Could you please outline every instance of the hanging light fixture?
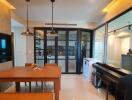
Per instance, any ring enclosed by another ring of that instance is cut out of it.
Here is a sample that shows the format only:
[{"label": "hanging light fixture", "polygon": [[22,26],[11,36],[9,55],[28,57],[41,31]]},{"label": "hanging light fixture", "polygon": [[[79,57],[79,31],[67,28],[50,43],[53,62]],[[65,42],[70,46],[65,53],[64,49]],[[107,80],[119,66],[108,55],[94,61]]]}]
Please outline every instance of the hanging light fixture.
[{"label": "hanging light fixture", "polygon": [[28,24],[29,24],[28,19],[28,13],[29,15],[28,11],[28,7],[30,0],[26,0],[27,6],[27,22],[26,31],[21,33],[21,35],[29,36],[33,36],[34,34],[31,32],[30,32]]},{"label": "hanging light fixture", "polygon": [[55,32],[53,25],[54,24],[53,21],[53,15],[54,11],[53,13],[54,9],[55,8],[53,8],[55,0],[51,0],[52,4],[52,24],[51,31],[47,33],[47,36],[53,37],[51,36],[55,37],[59,35]]}]

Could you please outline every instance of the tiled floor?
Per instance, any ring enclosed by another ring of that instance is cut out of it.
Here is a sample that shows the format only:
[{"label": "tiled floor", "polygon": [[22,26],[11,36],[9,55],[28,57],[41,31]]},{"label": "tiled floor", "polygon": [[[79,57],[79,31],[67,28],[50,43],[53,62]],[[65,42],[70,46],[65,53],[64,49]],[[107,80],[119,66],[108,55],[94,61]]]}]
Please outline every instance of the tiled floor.
[{"label": "tiled floor", "polygon": [[[80,75],[62,75],[61,84],[60,99],[61,100],[105,100],[105,94],[104,90],[98,90],[89,82],[83,79],[84,78]],[[50,84],[52,83],[48,84],[47,83],[48,90],[45,91],[52,91],[53,87],[51,86],[54,86]],[[14,92],[15,89],[13,85],[12,87],[7,90],[9,92]],[[36,89],[36,87],[32,89],[33,92],[37,92],[38,91],[42,88],[38,87]],[[22,91],[28,91],[28,86],[27,88],[23,88],[22,86]],[[114,97],[110,95],[109,98],[109,100],[114,100]]]}]

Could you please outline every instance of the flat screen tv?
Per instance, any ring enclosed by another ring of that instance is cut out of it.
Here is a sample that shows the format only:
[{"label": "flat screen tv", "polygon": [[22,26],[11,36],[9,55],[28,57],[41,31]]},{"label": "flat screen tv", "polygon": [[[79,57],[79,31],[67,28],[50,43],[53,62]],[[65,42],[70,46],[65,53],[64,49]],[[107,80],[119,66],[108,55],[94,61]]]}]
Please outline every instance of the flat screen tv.
[{"label": "flat screen tv", "polygon": [[7,35],[2,33],[0,33],[0,63],[6,62],[11,60],[12,58],[12,46],[11,39],[11,35]]}]

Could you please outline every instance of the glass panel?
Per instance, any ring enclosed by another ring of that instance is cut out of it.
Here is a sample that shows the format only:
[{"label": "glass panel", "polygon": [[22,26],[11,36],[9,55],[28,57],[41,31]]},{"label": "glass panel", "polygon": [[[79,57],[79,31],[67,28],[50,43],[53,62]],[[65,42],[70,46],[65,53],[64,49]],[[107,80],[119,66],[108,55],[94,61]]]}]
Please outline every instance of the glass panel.
[{"label": "glass panel", "polygon": [[104,26],[100,28],[95,31],[94,42],[94,51],[93,55],[94,59],[99,60],[97,61],[103,62],[104,60],[104,44],[105,30],[105,26]]},{"label": "glass panel", "polygon": [[76,60],[69,60],[68,67],[68,72],[76,72]]},{"label": "glass panel", "polygon": [[66,55],[65,57],[66,52],[65,54],[66,44],[66,31],[58,31],[58,66],[60,66],[62,72],[65,73],[66,72],[65,68],[66,70],[65,66],[66,67],[65,61]]},{"label": "glass panel", "polygon": [[119,28],[132,24],[132,10],[127,13],[116,19],[109,23],[108,28],[108,32],[112,31]]},{"label": "glass panel", "polygon": [[65,59],[65,55],[66,43],[66,31],[58,31],[58,59]]},{"label": "glass panel", "polygon": [[[130,11],[118,18],[114,20],[108,24],[108,28],[109,32],[111,33],[108,33],[107,50],[107,64],[114,65],[112,66],[118,67],[122,67],[127,70],[132,71],[132,59],[130,58],[132,54],[132,25],[130,28],[129,26],[121,29],[120,30],[116,30],[117,29],[118,29],[127,25],[131,25],[132,23],[132,10]],[[114,32],[111,32],[109,31],[113,31]],[[116,31],[114,31],[115,29]]]},{"label": "glass panel", "polygon": [[39,66],[44,66],[44,60],[36,60],[36,64]]},{"label": "glass panel", "polygon": [[47,58],[47,63],[55,63],[55,62],[54,58],[53,60],[50,58],[51,59]]},{"label": "glass panel", "polygon": [[[107,49],[108,47],[107,52],[107,64],[110,64],[116,66],[123,66],[120,64],[124,63],[120,61],[122,61],[122,57],[128,53],[129,49],[132,49],[132,30],[128,30],[128,28],[123,28],[125,29],[121,29],[120,31],[112,32],[111,34],[110,32],[108,36]],[[113,49],[110,49],[111,48]]]},{"label": "glass panel", "polygon": [[44,64],[44,31],[42,30],[36,30],[35,33],[36,34],[35,39],[35,51],[36,49],[35,53],[36,59],[36,64],[39,66],[43,66]]},{"label": "glass panel", "polygon": [[90,56],[90,33],[88,32],[82,32],[81,41],[81,53],[82,59],[87,57],[88,59]]},{"label": "glass panel", "polygon": [[55,37],[52,38],[53,39],[54,38],[54,40],[47,40],[47,62],[50,63],[55,63]]},{"label": "glass panel", "polygon": [[77,40],[77,31],[69,31],[69,40]]},{"label": "glass panel", "polygon": [[69,31],[69,38],[68,51],[68,72],[72,72],[75,73],[76,71],[76,60],[77,46],[77,31]]},{"label": "glass panel", "polygon": [[90,33],[88,32],[82,32],[82,35],[81,40],[84,41],[89,41],[90,43]]},{"label": "glass panel", "polygon": [[69,41],[68,52],[69,59],[76,59],[76,52],[77,50],[76,45],[76,41]]},{"label": "glass panel", "polygon": [[44,39],[44,31],[42,30],[36,30],[35,32],[36,36],[35,39]]},{"label": "glass panel", "polygon": [[44,41],[39,39],[37,39],[36,42],[36,49],[44,49]]},{"label": "glass panel", "polygon": [[58,41],[58,59],[65,59],[65,51],[66,45],[66,41]]},{"label": "glass panel", "polygon": [[65,73],[66,72],[65,69],[66,65],[65,67],[65,60],[58,60],[58,65],[61,69],[61,72]]},{"label": "glass panel", "polygon": [[[47,40],[54,40],[56,38],[53,36],[47,36]],[[47,30],[47,33],[51,32],[51,30]]]},{"label": "glass panel", "polygon": [[58,31],[58,40],[64,41],[63,40],[65,41],[66,39],[66,31]]},{"label": "glass panel", "polygon": [[36,59],[44,59],[44,51],[42,50],[36,50]]}]

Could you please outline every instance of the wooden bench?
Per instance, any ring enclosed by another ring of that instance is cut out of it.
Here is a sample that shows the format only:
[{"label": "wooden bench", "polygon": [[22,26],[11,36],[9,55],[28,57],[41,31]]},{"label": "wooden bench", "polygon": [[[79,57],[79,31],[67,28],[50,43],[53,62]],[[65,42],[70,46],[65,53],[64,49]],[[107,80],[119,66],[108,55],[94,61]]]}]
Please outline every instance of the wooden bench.
[{"label": "wooden bench", "polygon": [[0,100],[53,100],[53,93],[0,93]]}]

